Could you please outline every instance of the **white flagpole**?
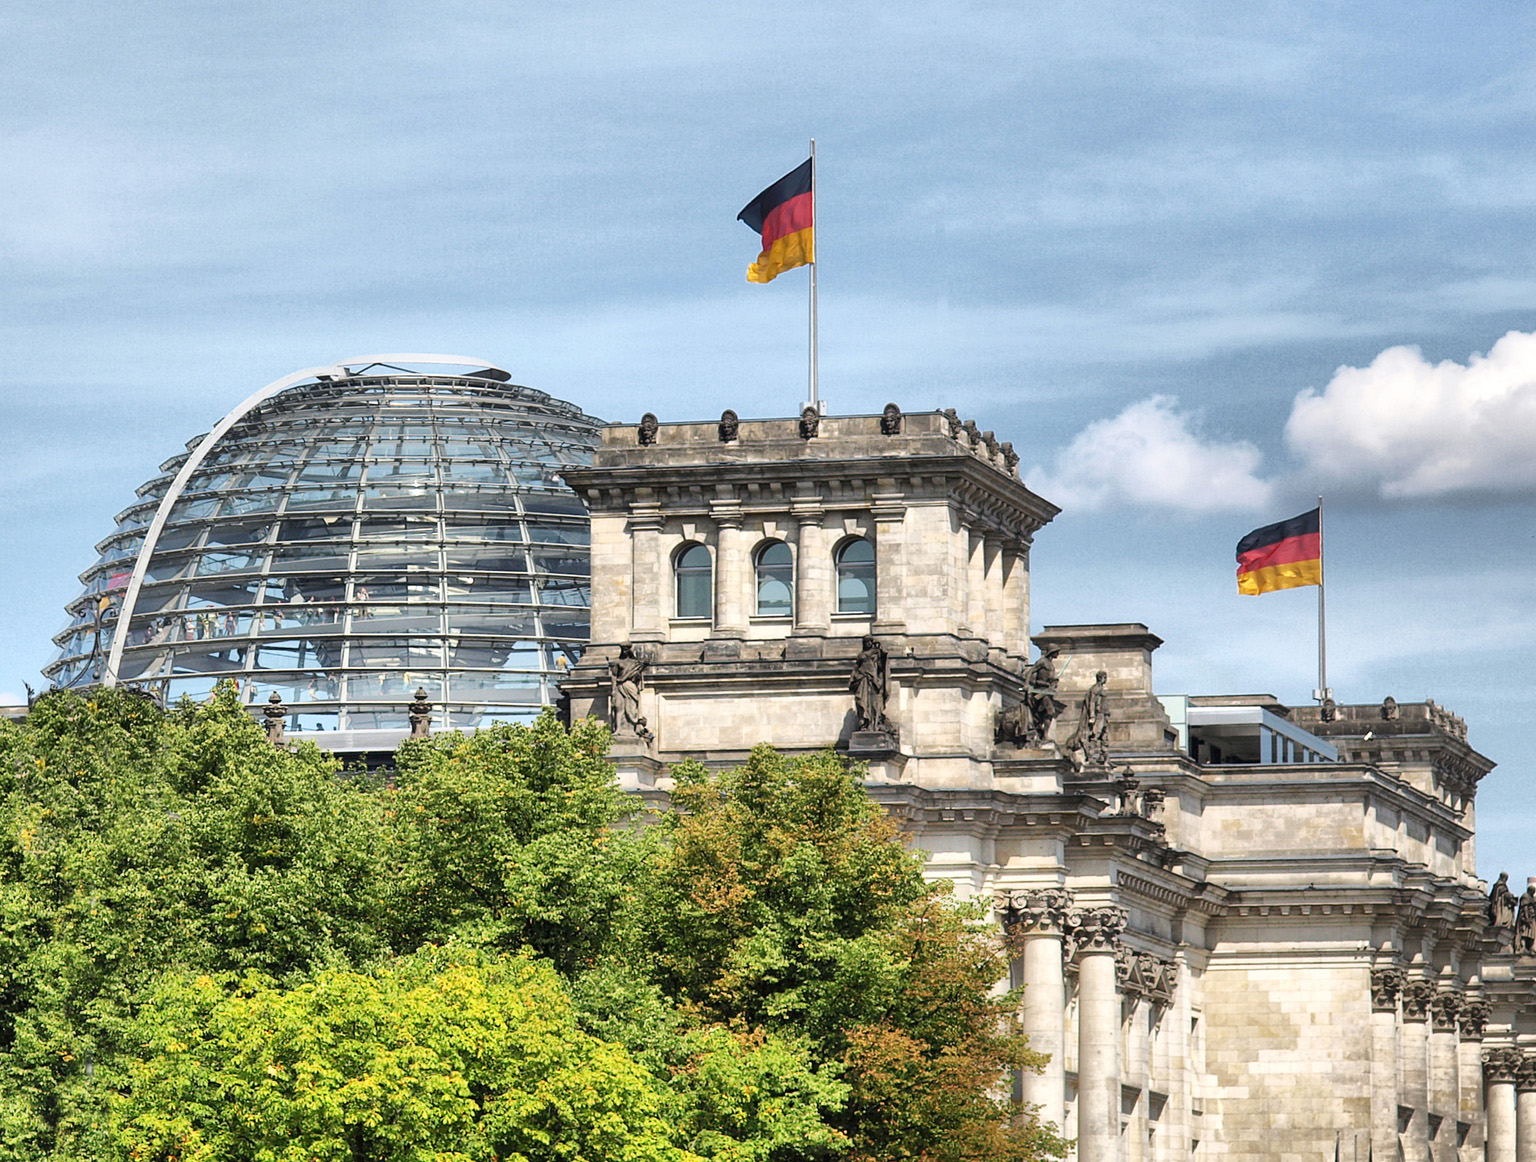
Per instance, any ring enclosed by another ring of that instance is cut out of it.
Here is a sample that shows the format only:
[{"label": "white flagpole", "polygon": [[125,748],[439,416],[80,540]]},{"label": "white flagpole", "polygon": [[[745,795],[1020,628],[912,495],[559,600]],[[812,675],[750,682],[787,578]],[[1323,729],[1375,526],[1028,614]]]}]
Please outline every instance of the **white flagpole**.
[{"label": "white flagpole", "polygon": [[818,391],[818,343],[816,251],[819,247],[820,237],[820,228],[816,212],[816,183],[815,138],[810,139],[812,234],[813,256],[810,263],[809,286],[809,404],[819,415],[822,411]]},{"label": "white flagpole", "polygon": [[1319,690],[1317,696],[1320,703],[1331,698],[1331,692],[1328,687],[1326,676],[1325,592],[1323,517],[1323,497],[1318,496],[1319,530],[1319,574],[1318,597],[1318,644]]}]

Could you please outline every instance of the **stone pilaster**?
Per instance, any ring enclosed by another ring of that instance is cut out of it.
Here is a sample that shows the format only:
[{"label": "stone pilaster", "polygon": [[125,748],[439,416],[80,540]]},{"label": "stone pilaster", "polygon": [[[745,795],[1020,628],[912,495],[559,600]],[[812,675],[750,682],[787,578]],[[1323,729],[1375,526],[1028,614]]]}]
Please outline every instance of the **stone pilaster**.
[{"label": "stone pilaster", "polygon": [[1029,600],[1028,546],[1008,543],[1004,548],[1003,561],[1003,589],[1004,615],[1003,620],[1004,648],[1010,655],[1028,659]]},{"label": "stone pilaster", "polygon": [[746,630],[745,599],[748,587],[747,568],[741,512],[727,510],[714,513],[718,534],[716,572],[715,637],[744,637]]},{"label": "stone pilaster", "polygon": [[1121,1004],[1117,989],[1116,952],[1128,918],[1124,908],[1106,907],[1073,910],[1067,917],[1067,940],[1078,961],[1079,1046],[1078,1059],[1078,1162],[1118,1162],[1121,1088],[1120,1047]]},{"label": "stone pilaster", "polygon": [[824,636],[829,632],[832,592],[830,548],[826,543],[822,522],[825,514],[819,509],[795,507],[794,512],[799,525],[796,570],[795,635]]},{"label": "stone pilaster", "polygon": [[662,518],[659,506],[638,504],[632,507],[628,523],[632,544],[631,641],[658,641],[663,639],[666,621],[673,613],[670,570],[661,545]]},{"label": "stone pilaster", "polygon": [[985,627],[983,635],[992,649],[1007,651],[1002,546],[1001,538],[994,534],[987,534],[983,540],[983,566],[985,578]]},{"label": "stone pilaster", "polygon": [[898,493],[872,495],[870,512],[873,520],[876,558],[876,606],[872,629],[877,635],[895,635],[906,633],[904,603],[907,565],[904,521],[906,507]]},{"label": "stone pilaster", "polygon": [[1429,1061],[1429,1110],[1441,1120],[1439,1131],[1430,1145],[1436,1162],[1456,1162],[1456,1124],[1458,1112],[1458,1034],[1457,1023],[1463,996],[1457,991],[1442,989],[1436,993],[1431,1003],[1432,1025]]},{"label": "stone pilaster", "polygon": [[1397,1121],[1399,1104],[1398,1001],[1404,980],[1404,972],[1395,965],[1371,969],[1370,980],[1373,1011],[1371,1021],[1372,1046],[1371,1087],[1371,1157],[1395,1159],[1398,1147]]},{"label": "stone pilaster", "polygon": [[985,640],[990,633],[987,623],[987,601],[985,571],[985,538],[979,531],[971,530],[968,534],[966,626],[974,636]]},{"label": "stone pilaster", "polygon": [[1402,1010],[1400,1076],[1400,1103],[1411,1111],[1407,1127],[1401,1136],[1404,1162],[1430,1162],[1428,1110],[1429,1088],[1429,1011],[1435,995],[1435,986],[1429,980],[1413,979],[1406,982],[1402,991]]},{"label": "stone pilaster", "polygon": [[1486,1162],[1517,1162],[1517,1122],[1516,1075],[1522,1062],[1522,1053],[1511,1047],[1484,1049],[1482,1057],[1486,1093],[1487,1129]]},{"label": "stone pilaster", "polygon": [[1032,1049],[1050,1055],[1042,1073],[1025,1072],[1022,1077],[1022,1101],[1040,1107],[1042,1118],[1065,1133],[1064,1078],[1065,1038],[1065,985],[1063,971],[1063,937],[1067,915],[1072,903],[1070,894],[1057,888],[1003,893],[998,902],[1008,928],[1010,943],[1021,950],[1024,990],[1021,1020]]}]

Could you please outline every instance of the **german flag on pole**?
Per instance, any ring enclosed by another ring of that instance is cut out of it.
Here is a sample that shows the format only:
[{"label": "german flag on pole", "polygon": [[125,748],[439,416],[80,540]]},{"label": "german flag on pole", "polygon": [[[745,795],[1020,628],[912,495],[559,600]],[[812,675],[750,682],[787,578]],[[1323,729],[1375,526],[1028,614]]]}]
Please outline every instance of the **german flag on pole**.
[{"label": "german flag on pole", "polygon": [[1238,590],[1240,594],[1255,595],[1288,588],[1322,585],[1321,511],[1320,507],[1305,514],[1254,530],[1239,541],[1236,549]]},{"label": "german flag on pole", "polygon": [[807,161],[765,189],[739,213],[738,218],[761,236],[761,254],[748,268],[747,277],[749,282],[767,283],[784,271],[814,262],[813,191],[814,174],[812,159]]}]

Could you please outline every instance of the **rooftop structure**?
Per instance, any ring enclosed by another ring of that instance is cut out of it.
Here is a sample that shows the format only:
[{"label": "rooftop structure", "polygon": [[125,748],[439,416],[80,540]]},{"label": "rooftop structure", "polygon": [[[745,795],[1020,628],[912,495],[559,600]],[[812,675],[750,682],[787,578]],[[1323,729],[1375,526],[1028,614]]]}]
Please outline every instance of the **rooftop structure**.
[{"label": "rooftop structure", "polygon": [[556,700],[558,675],[577,657],[588,635],[589,562],[587,512],[560,477],[561,470],[590,462],[601,421],[539,391],[511,384],[509,373],[480,361],[450,356],[367,356],[290,375],[256,392],[142,486],[82,579],[85,591],[68,605],[69,623],[55,638],[61,653],[44,673],[60,686],[137,684],[168,700],[205,697],[220,679],[235,679],[253,704],[277,692],[290,710],[289,731],[321,733],[337,749],[386,748],[404,734],[411,694],[425,688],[440,727],[464,728],[531,715]]}]

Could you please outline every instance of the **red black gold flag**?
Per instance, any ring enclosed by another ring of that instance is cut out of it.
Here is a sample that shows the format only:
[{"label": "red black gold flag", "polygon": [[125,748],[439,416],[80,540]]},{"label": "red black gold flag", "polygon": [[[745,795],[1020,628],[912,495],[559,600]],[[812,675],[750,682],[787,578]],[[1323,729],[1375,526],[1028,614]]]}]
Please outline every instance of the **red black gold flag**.
[{"label": "red black gold flag", "polygon": [[767,283],[784,271],[814,262],[813,190],[814,176],[812,159],[807,161],[765,189],[738,214],[738,218],[761,236],[761,254],[748,268],[747,279],[752,282]]},{"label": "red black gold flag", "polygon": [[1254,530],[1241,539],[1236,548],[1238,589],[1240,594],[1255,595],[1288,588],[1321,585],[1322,579],[1321,508],[1293,518]]}]

